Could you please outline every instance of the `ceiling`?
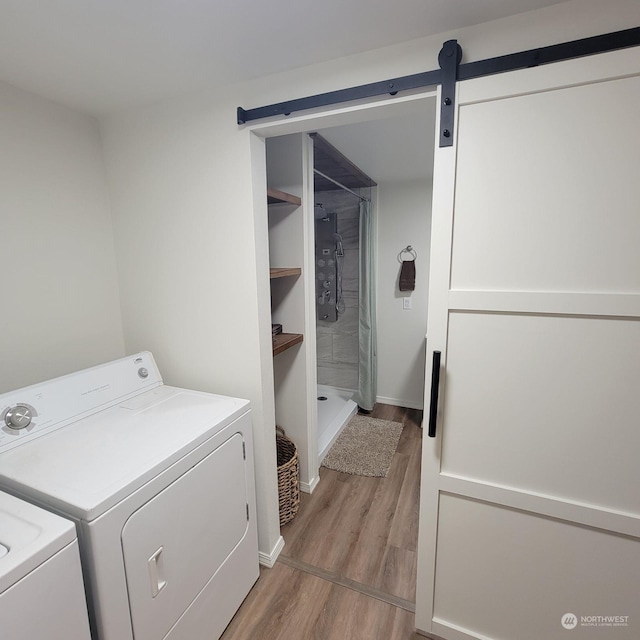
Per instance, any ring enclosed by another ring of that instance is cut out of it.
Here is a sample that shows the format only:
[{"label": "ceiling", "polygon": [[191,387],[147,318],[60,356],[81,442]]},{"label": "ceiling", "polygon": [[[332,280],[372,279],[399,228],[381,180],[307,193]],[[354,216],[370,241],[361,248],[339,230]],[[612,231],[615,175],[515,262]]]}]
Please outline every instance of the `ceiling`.
[{"label": "ceiling", "polygon": [[401,182],[432,178],[433,164],[436,107],[434,99],[427,105],[422,102],[420,108],[400,116],[323,129],[319,133],[377,183]]},{"label": "ceiling", "polygon": [[555,4],[563,0],[374,0],[275,0],[240,3],[234,0],[39,0],[1,0],[0,5],[0,80],[88,113],[99,115],[188,93],[242,81],[480,23]]}]

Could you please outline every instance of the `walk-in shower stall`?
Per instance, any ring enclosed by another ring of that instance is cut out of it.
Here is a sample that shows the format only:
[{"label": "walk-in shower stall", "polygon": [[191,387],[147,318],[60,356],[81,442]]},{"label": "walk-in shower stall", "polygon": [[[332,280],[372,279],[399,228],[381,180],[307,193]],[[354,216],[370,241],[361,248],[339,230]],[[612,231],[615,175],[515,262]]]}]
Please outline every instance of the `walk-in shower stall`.
[{"label": "walk-in shower stall", "polygon": [[[362,291],[361,286],[363,245],[369,255],[369,236],[363,234],[361,222],[364,202],[370,203],[371,188],[375,183],[321,136],[314,134],[315,205],[314,212],[315,246],[315,277],[318,401],[318,450],[320,462],[343,428],[358,409],[363,372],[362,363]],[[369,310],[363,311],[368,320]],[[366,285],[370,276],[365,276]],[[364,375],[369,371],[365,366]]]}]

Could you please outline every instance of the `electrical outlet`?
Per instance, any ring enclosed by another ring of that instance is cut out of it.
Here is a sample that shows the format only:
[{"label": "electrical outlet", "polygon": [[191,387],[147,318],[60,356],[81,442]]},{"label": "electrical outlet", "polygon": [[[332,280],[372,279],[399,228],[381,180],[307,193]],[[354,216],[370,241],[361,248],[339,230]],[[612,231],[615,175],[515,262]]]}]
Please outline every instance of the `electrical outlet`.
[{"label": "electrical outlet", "polygon": [[412,309],[412,301],[411,297],[403,297],[403,308],[404,310],[408,310]]}]

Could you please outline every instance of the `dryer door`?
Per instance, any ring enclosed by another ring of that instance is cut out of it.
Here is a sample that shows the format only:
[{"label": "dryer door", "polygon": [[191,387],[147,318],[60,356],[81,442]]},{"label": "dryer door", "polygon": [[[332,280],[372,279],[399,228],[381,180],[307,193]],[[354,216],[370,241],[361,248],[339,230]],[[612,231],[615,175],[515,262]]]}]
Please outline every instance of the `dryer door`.
[{"label": "dryer door", "polygon": [[138,640],[157,640],[164,637],[206,585],[247,532],[247,490],[245,476],[242,435],[237,433],[133,514],[127,521],[122,532],[122,543],[134,636]]}]

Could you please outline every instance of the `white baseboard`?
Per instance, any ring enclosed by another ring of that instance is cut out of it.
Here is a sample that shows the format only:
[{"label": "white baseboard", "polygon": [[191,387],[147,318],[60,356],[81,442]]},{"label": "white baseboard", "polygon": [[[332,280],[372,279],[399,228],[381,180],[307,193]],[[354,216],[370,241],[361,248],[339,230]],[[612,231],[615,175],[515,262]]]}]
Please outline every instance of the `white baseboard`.
[{"label": "white baseboard", "polygon": [[259,564],[267,568],[272,568],[285,545],[284,537],[280,536],[273,549],[270,554],[259,552]]},{"label": "white baseboard", "polygon": [[414,409],[423,410],[423,402],[417,403],[411,400],[391,398],[387,397],[377,396],[375,401],[378,402],[394,406],[409,408]]},{"label": "white baseboard", "polygon": [[302,482],[299,483],[300,490],[306,493],[311,494],[314,490],[318,484],[320,479],[318,475],[312,479],[310,483],[306,483]]}]

